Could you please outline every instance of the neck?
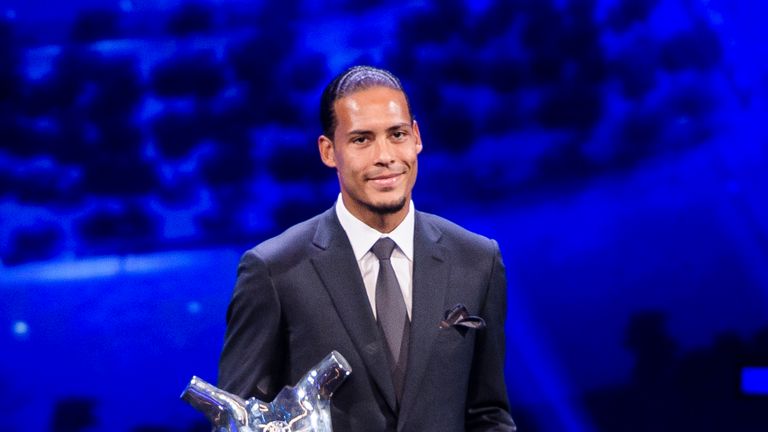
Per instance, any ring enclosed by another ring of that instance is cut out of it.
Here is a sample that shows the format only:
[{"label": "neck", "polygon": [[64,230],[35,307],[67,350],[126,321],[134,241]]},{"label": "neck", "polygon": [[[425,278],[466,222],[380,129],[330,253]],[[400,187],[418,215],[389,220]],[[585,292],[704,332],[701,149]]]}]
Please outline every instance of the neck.
[{"label": "neck", "polygon": [[370,227],[382,233],[389,233],[399,226],[407,215],[410,207],[410,199],[407,199],[403,207],[395,212],[389,213],[380,213],[358,203],[354,203],[346,197],[342,195],[342,200],[344,205],[351,214]]},{"label": "neck", "polygon": [[365,223],[371,227],[382,233],[389,233],[399,226],[407,214],[407,207],[404,210],[396,213],[383,215],[374,213],[369,218],[359,218]]}]

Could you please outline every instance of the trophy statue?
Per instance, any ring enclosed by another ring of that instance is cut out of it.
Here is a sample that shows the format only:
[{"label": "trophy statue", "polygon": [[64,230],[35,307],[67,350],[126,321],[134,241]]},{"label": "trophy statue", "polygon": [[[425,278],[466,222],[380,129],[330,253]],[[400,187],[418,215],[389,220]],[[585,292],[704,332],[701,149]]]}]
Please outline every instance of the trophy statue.
[{"label": "trophy statue", "polygon": [[197,377],[193,377],[181,397],[196,409],[204,413],[213,425],[216,432],[332,432],[330,409],[330,399],[333,393],[352,371],[345,357],[333,350],[329,355],[307,372],[294,387],[284,387],[271,403],[266,403],[254,398],[244,400],[238,396],[225,392]]}]

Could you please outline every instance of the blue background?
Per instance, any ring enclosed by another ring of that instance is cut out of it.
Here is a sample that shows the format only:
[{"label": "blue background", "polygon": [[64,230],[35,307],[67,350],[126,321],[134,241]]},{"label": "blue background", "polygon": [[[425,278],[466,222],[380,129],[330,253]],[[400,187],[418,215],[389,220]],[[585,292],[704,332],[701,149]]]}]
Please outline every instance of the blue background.
[{"label": "blue background", "polygon": [[425,145],[414,200],[419,209],[437,213],[500,242],[508,271],[507,380],[514,415],[522,431],[764,431],[768,426],[768,398],[742,390],[742,367],[768,367],[768,104],[768,31],[759,21],[768,9],[761,1],[689,0],[329,1],[76,1],[6,0],[0,11],[0,431],[203,431],[208,422],[177,398],[193,374],[213,382],[237,260],[245,249],[331,206],[338,192],[335,174],[320,163],[316,148],[318,95],[331,77],[354,63],[381,65],[399,75],[407,88]]}]

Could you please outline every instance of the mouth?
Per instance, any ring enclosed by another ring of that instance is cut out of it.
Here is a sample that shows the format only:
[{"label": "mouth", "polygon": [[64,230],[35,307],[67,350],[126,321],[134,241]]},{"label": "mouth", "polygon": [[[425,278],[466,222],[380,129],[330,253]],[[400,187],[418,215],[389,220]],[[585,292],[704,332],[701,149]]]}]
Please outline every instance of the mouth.
[{"label": "mouth", "polygon": [[374,177],[368,179],[369,182],[378,188],[383,189],[391,188],[399,183],[401,179],[404,175],[404,173],[390,173],[392,174],[381,175]]}]

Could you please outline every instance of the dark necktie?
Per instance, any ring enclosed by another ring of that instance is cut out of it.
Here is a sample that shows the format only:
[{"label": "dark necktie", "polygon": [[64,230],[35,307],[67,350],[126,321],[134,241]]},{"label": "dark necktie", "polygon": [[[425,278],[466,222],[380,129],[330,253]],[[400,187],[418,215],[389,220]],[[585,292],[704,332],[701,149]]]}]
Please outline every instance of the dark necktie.
[{"label": "dark necktie", "polygon": [[391,255],[396,245],[391,238],[381,238],[373,246],[371,250],[379,260],[380,264],[376,285],[376,303],[377,321],[389,348],[391,371],[397,399],[401,400],[407,359],[410,322],[408,318],[406,307],[402,293],[390,260]]}]

